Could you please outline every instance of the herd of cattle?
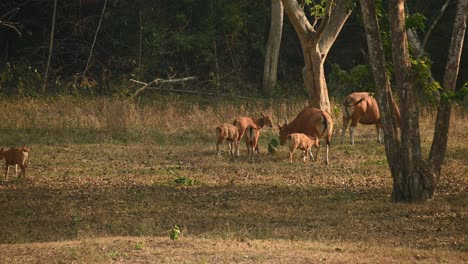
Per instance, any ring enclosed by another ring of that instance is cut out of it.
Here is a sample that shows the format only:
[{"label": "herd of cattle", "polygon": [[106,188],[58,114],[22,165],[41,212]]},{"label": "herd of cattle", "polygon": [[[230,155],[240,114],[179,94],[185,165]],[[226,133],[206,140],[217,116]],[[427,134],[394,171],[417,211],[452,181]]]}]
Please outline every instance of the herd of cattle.
[{"label": "herd of cattle", "polygon": [[[303,158],[304,162],[308,158],[314,161],[314,156],[311,149],[314,145],[317,149],[315,156],[316,161],[320,148],[319,140],[323,138],[326,145],[326,164],[329,164],[329,147],[333,131],[333,121],[329,113],[313,107],[305,107],[291,123],[287,121],[281,126],[278,122],[280,144],[284,145],[288,140],[289,144],[289,161],[292,162],[293,153],[298,149],[303,150]],[[250,117],[238,117],[232,124],[224,123],[216,128],[216,135],[217,139],[216,148],[217,154],[220,155],[220,151],[219,147],[225,140],[228,144],[228,155],[239,155],[239,143],[245,135],[248,154],[250,159],[253,159],[253,155],[258,152],[258,142],[261,129],[266,126],[273,127],[272,116],[264,115],[258,119],[254,119]],[[341,141],[343,142],[347,127],[351,121],[350,134],[351,144],[354,144],[354,132],[358,123],[369,125],[375,125],[377,132],[377,141],[382,143],[380,115],[376,100],[366,92],[358,92],[350,94],[346,97],[342,104],[343,124],[341,137]],[[396,109],[396,117],[399,122],[400,116],[398,109]]]},{"label": "herd of cattle", "polygon": [[[288,140],[289,144],[289,161],[292,162],[293,153],[298,149],[302,150],[304,154],[303,158],[304,162],[307,158],[314,160],[314,156],[312,153],[312,147],[316,147],[315,161],[317,159],[320,148],[319,140],[323,138],[326,145],[326,164],[329,164],[329,147],[332,135],[333,127],[333,121],[329,113],[313,107],[305,107],[291,123],[287,121],[281,126],[278,122],[280,144],[284,145]],[[260,119],[255,119],[248,117],[239,117],[234,120],[233,124],[224,123],[216,128],[217,143],[216,148],[217,154],[220,155],[219,145],[226,140],[228,144],[228,151],[229,155],[235,155],[239,156],[239,143],[245,135],[248,154],[251,160],[255,154],[258,153],[258,143],[261,129],[266,126],[273,127],[273,122],[271,116],[263,115]],[[350,132],[351,144],[354,144],[354,132],[358,123],[369,125],[374,124],[377,130],[377,141],[382,143],[381,132],[381,126],[379,110],[376,100],[366,92],[353,93],[346,97],[342,105],[343,121],[343,125],[341,139],[342,143],[349,123],[351,120]],[[15,175],[17,172],[17,165],[22,169],[19,175],[25,177],[30,149],[24,146],[20,148],[0,149],[0,159],[4,158],[6,162],[5,175],[6,181],[10,165],[15,167]],[[400,121],[399,109],[395,108],[396,117],[398,122]]]}]

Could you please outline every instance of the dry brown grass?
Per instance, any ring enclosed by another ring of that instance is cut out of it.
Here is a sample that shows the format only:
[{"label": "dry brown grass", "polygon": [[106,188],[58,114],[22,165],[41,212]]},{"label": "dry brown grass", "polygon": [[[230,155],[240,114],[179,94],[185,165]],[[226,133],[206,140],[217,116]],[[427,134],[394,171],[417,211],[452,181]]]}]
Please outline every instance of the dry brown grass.
[{"label": "dry brown grass", "polygon": [[[0,227],[0,262],[111,262],[210,262],[310,263],[322,260],[333,263],[354,262],[364,263],[391,262],[468,263],[468,191],[468,143],[468,123],[466,112],[455,110],[452,121],[449,146],[441,182],[433,201],[417,204],[392,204],[389,199],[392,183],[381,144],[375,142],[374,127],[359,126],[355,147],[333,141],[331,151],[331,165],[296,162],[288,164],[288,150],[284,146],[274,155],[266,155],[266,143],[277,135],[277,129],[267,130],[261,136],[261,155],[256,164],[248,161],[244,144],[240,146],[242,157],[215,156],[215,124],[231,121],[237,114],[259,115],[263,112],[272,112],[275,120],[285,115],[291,120],[305,103],[253,103],[243,104],[205,103],[193,104],[172,99],[135,104],[116,99],[79,100],[70,98],[46,101],[30,100],[25,107],[16,102],[3,102],[5,114],[0,117],[1,146],[26,145],[32,146],[29,174],[27,180],[11,180],[0,183]],[[422,140],[427,153],[433,129],[431,125],[433,116],[429,113],[422,118]],[[168,231],[175,223],[182,227],[182,235],[179,241],[169,240]],[[175,179],[194,179],[194,185],[176,184]]]}]

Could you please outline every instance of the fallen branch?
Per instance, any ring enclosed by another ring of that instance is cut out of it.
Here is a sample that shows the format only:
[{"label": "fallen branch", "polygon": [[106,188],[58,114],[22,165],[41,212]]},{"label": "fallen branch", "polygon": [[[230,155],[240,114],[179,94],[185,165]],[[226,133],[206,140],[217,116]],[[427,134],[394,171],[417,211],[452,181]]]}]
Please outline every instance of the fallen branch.
[{"label": "fallen branch", "polygon": [[15,23],[6,21],[1,21],[0,19],[0,24],[1,26],[5,26],[10,28],[16,31],[19,36],[21,37],[22,35],[21,33],[15,25],[19,23]]},{"label": "fallen branch", "polygon": [[140,92],[144,90],[149,88],[153,90],[158,90],[158,88],[154,88],[152,87],[150,88],[151,85],[156,85],[164,83],[171,83],[182,82],[191,80],[195,80],[197,78],[192,76],[193,77],[188,77],[176,79],[171,79],[167,80],[158,78],[148,83],[147,83],[132,79],[129,80],[131,81],[139,84],[143,84],[144,86],[138,89],[132,96],[132,98],[136,97]]},{"label": "fallen branch", "polygon": [[[146,89],[150,90],[154,90],[170,92],[176,92],[183,93],[196,94],[214,96],[232,96],[232,95],[213,93],[215,92],[197,91],[178,89],[168,89],[157,87],[153,87],[150,85],[157,84],[175,82],[185,81],[195,79],[195,77],[186,77],[188,78],[176,79],[167,80],[161,79],[157,79],[149,83],[147,83],[132,79],[129,80],[131,81],[139,84],[143,84],[144,86],[136,91],[132,96],[132,98],[139,94],[142,91]],[[238,98],[251,100],[254,98],[242,96],[234,96]]]}]

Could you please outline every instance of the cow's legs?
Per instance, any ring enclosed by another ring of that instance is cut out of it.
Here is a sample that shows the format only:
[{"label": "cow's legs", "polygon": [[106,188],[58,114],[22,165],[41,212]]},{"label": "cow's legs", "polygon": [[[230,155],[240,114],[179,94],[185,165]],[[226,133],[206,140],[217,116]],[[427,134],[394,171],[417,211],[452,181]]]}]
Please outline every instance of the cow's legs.
[{"label": "cow's legs", "polygon": [[383,142],[382,135],[381,126],[380,124],[376,124],[377,137],[377,141],[378,143],[382,143]]},{"label": "cow's legs", "polygon": [[222,142],[223,141],[218,139],[216,143],[216,150],[218,157],[220,154],[219,146]]},{"label": "cow's legs", "polygon": [[351,119],[349,118],[345,118],[347,117],[343,116],[343,123],[341,137],[341,143],[345,142],[344,141],[344,138],[346,133],[347,127]]}]

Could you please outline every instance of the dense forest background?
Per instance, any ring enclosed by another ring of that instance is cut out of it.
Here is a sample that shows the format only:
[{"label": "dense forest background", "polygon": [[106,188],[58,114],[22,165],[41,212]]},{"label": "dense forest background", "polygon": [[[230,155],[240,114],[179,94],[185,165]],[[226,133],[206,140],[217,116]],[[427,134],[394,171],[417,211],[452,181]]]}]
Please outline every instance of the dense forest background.
[{"label": "dense forest background", "polygon": [[[89,68],[83,76],[104,5],[106,0],[80,0],[58,1],[53,49],[47,86],[42,88],[49,50],[52,17],[54,0],[10,0],[0,2],[0,21],[9,22],[0,26],[0,96],[33,96],[49,94],[113,95],[117,94],[126,95],[134,91],[137,85],[129,79],[150,81],[156,78],[178,78],[195,75],[198,80],[182,84],[184,89],[247,96],[263,96],[261,88],[265,49],[268,36],[270,20],[270,1],[186,0],[172,1],[118,0],[108,1],[92,53]],[[328,56],[325,66],[326,75],[331,96],[341,97],[352,91],[372,91],[374,87],[366,61],[366,40],[359,9],[355,7]],[[301,71],[304,64],[300,45],[295,32],[285,14],[279,64],[278,83],[273,96],[297,95],[306,97]],[[451,1],[430,35],[426,50],[432,63],[431,71],[437,81],[442,81],[450,39],[456,5],[455,1]],[[407,4],[421,39],[439,13],[444,1],[436,0],[419,1],[409,0]],[[465,45],[461,63],[458,87],[466,83],[468,76],[468,53]],[[383,2],[380,16],[384,33],[388,22]]]}]

